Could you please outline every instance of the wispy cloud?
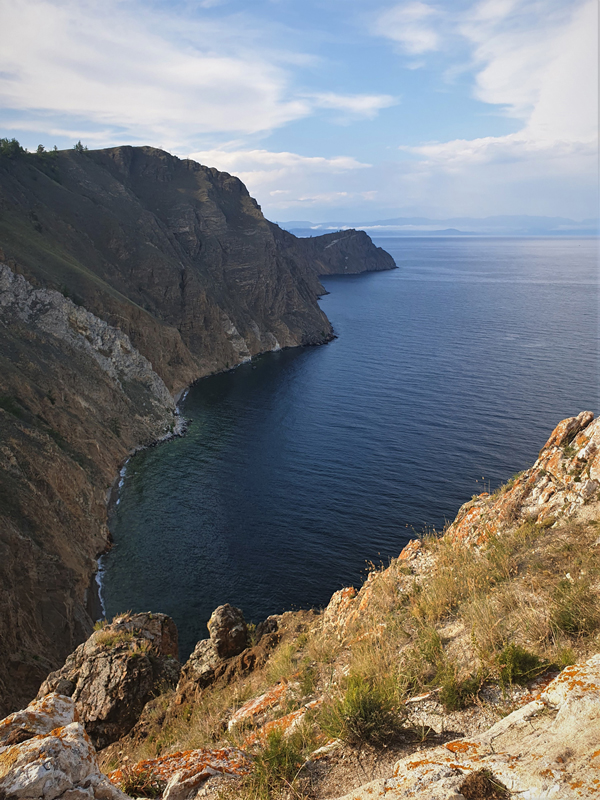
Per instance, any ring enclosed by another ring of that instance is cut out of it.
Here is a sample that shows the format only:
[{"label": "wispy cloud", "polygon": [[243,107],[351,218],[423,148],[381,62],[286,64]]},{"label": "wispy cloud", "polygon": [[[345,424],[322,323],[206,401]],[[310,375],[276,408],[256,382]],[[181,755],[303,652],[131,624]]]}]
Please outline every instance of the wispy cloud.
[{"label": "wispy cloud", "polygon": [[386,95],[308,94],[295,86],[289,65],[303,60],[303,53],[293,54],[269,48],[268,33],[241,14],[183,21],[145,3],[108,0],[101,4],[79,0],[22,0],[0,6],[0,30],[9,31],[0,50],[0,104],[12,112],[12,128],[43,127],[85,133],[89,144],[99,146],[117,141],[135,143],[150,141],[179,151],[206,134],[253,134],[271,130],[314,113],[318,109],[330,109],[369,118],[394,101]]},{"label": "wispy cloud", "polygon": [[345,95],[330,92],[326,93],[316,93],[311,95],[307,95],[307,99],[315,104],[315,106],[326,109],[332,109],[344,112],[356,117],[371,118],[375,117],[381,109],[395,105],[397,101],[394,97],[387,95],[366,95],[362,94],[350,95]]},{"label": "wispy cloud", "polygon": [[419,55],[431,51],[437,50],[440,44],[440,36],[432,24],[438,14],[434,8],[419,0],[412,2],[399,4],[385,10],[378,15],[373,23],[372,29],[374,33],[397,42],[405,52],[411,55]]},{"label": "wispy cloud", "polygon": [[582,215],[594,205],[597,167],[597,8],[595,0],[586,0],[567,6],[554,0],[531,3],[525,0],[487,0],[476,4],[459,24],[458,30],[473,48],[474,94],[480,100],[521,121],[522,129],[514,134],[428,143],[400,149],[414,157],[413,164],[402,166],[403,181],[412,188],[412,197],[434,190],[440,198],[462,205],[462,213],[473,213],[477,206],[489,213],[511,211],[506,205],[510,197],[522,209],[535,205],[538,213],[553,213],[558,201],[568,205],[572,216]]}]

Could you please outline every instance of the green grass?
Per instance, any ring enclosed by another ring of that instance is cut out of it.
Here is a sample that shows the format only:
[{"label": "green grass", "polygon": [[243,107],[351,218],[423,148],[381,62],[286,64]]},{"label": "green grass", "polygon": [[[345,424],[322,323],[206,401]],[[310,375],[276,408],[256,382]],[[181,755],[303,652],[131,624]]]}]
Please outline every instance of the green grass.
[{"label": "green grass", "polygon": [[369,681],[358,675],[350,675],[343,697],[324,705],[319,717],[319,724],[323,731],[333,737],[338,738],[352,745],[361,745],[367,743],[374,745],[386,745],[402,731],[406,713],[403,706],[399,708],[395,688],[390,681],[384,682]]}]

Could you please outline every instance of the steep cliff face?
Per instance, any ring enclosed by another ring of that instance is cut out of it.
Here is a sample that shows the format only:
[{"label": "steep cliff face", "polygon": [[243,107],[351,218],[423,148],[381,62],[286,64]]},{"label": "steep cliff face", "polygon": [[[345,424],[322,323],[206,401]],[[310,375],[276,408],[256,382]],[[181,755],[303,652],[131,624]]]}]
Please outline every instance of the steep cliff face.
[{"label": "steep cliff face", "polygon": [[17,708],[32,697],[46,674],[91,633],[94,561],[107,545],[106,493],[130,450],[168,434],[177,424],[171,395],[201,376],[243,362],[258,353],[289,346],[324,343],[332,337],[332,327],[318,305],[319,273],[393,268],[394,262],[364,235],[353,232],[301,241],[267,221],[239,179],[155,149],[125,147],[83,153],[74,151],[0,158],[0,577],[0,713]]},{"label": "steep cliff face", "polygon": [[147,357],[172,391],[203,375],[241,362],[258,353],[288,346],[322,343],[332,337],[331,326],[318,305],[319,273],[350,272],[394,268],[392,257],[373,245],[366,234],[350,231],[302,241],[265,220],[256,202],[237,178],[149,147],[125,147],[82,153],[71,151],[47,156],[46,162],[32,155],[0,162],[0,239],[8,257],[13,258],[28,277],[69,293],[97,315],[126,332],[139,351]]},{"label": "steep cliff face", "polygon": [[96,567],[95,557],[107,546],[105,499],[117,466],[133,447],[168,434],[177,425],[174,403],[166,387],[146,359],[135,350],[127,336],[53,290],[38,289],[0,263],[0,547],[0,708],[6,710],[28,700],[51,664],[57,666],[79,641],[92,632],[90,582]]}]

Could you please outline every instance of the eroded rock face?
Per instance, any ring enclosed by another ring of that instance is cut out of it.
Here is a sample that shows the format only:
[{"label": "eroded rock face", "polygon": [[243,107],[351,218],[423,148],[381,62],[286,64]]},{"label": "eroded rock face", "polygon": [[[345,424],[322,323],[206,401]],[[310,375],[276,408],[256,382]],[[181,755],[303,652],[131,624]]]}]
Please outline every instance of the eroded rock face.
[{"label": "eroded rock face", "polygon": [[226,603],[214,610],[207,624],[210,635],[209,639],[199,641],[187,662],[183,665],[179,682],[177,687],[176,704],[194,701],[204,689],[219,680],[227,683],[261,666],[266,662],[269,652],[278,641],[277,624],[274,617],[268,629],[272,632],[262,634],[258,643],[250,648],[248,630],[241,610]]},{"label": "eroded rock face", "polygon": [[58,666],[93,630],[93,578],[97,555],[107,547],[106,494],[120,464],[134,447],[163,437],[176,427],[175,405],[165,385],[124,333],[72,302],[60,292],[38,288],[0,262],[0,512],[0,716],[30,702],[46,675]]},{"label": "eroded rock face", "polygon": [[109,625],[97,631],[69,657],[62,668],[49,676],[39,690],[38,699],[52,692],[60,692],[72,698],[89,735],[97,748],[101,749],[128,733],[138,720],[146,703],[157,693],[168,686],[176,686],[181,668],[177,659],[177,631],[172,619],[162,614],[122,615]]},{"label": "eroded rock face", "polygon": [[127,800],[127,796],[111,783],[100,771],[93,745],[78,717],[75,703],[69,698],[54,693],[0,722],[0,798],[31,800],[53,800],[58,797],[67,800]]},{"label": "eroded rock face", "polygon": [[519,475],[503,490],[492,495],[484,493],[461,507],[455,520],[445,533],[448,538],[468,544],[481,544],[490,536],[517,525],[528,519],[540,523],[570,516],[584,504],[600,499],[600,419],[594,420],[593,412],[583,411],[577,417],[567,418],[559,423],[542,449],[534,465]]},{"label": "eroded rock face", "polygon": [[461,799],[460,788],[466,776],[486,768],[514,794],[527,800],[550,798],[569,800],[597,797],[600,772],[600,654],[585,663],[566,668],[537,699],[520,708],[477,737],[449,742],[443,746],[402,759],[396,763],[393,773],[388,779],[374,781],[345,796],[343,800],[369,800],[426,797],[430,800]]},{"label": "eroded rock face", "polygon": [[248,629],[241,609],[233,607],[229,604],[224,604],[214,610],[207,624],[211,640],[219,657],[225,659],[240,654],[248,645]]}]

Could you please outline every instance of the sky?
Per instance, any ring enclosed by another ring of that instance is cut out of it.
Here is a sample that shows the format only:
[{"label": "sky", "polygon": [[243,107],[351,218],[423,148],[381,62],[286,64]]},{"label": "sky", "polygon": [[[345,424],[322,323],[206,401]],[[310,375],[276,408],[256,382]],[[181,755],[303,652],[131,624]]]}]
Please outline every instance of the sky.
[{"label": "sky", "polygon": [[26,147],[70,148],[79,140],[92,149],[120,145],[151,145],[240,176],[272,221],[376,220],[404,216],[446,217],[521,214],[590,218],[598,215],[597,0],[464,0],[389,2],[374,0],[76,0],[6,0],[0,3],[0,136],[15,137]]}]

